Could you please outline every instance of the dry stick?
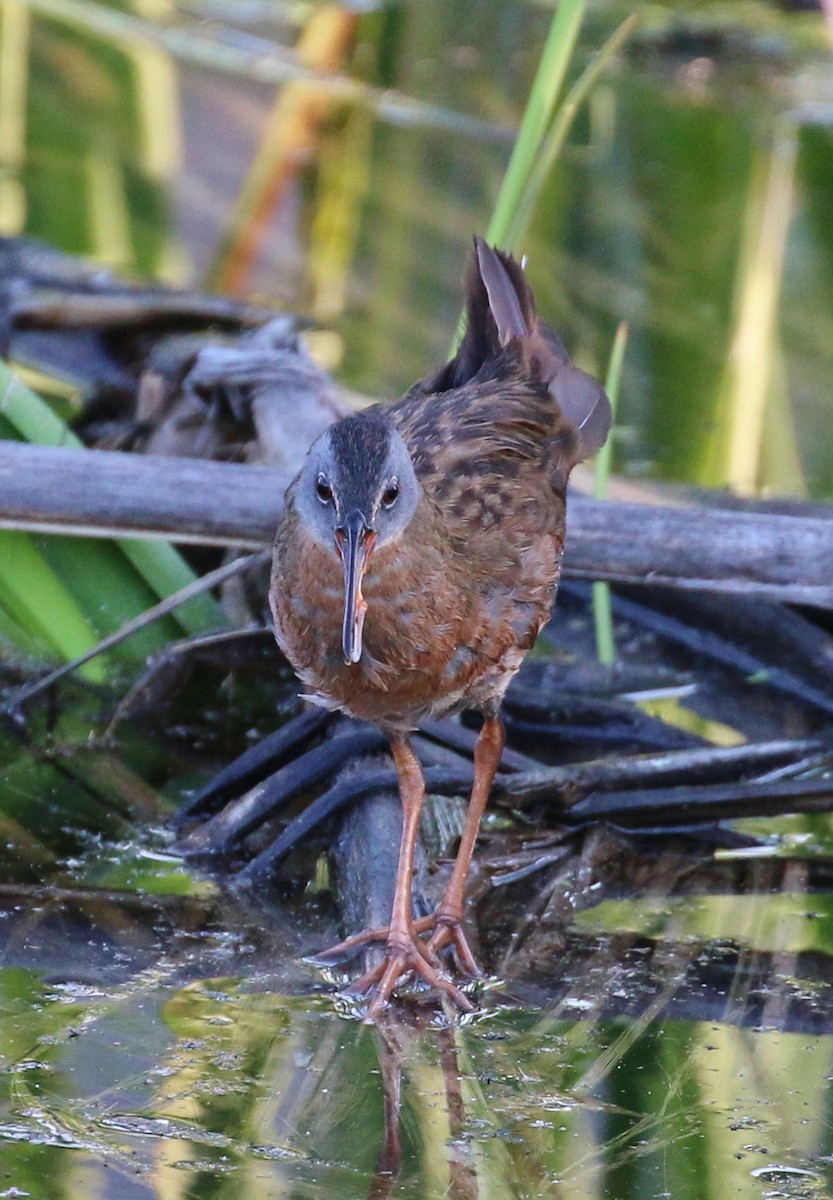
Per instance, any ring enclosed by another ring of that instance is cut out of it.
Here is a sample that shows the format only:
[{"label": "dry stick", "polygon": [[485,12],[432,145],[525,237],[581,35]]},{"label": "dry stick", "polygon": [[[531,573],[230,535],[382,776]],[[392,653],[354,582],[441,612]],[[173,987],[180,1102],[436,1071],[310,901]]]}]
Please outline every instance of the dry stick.
[{"label": "dry stick", "polygon": [[569,809],[568,820],[592,821],[607,820],[632,828],[722,821],[797,813],[829,812],[833,806],[833,780],[822,778],[765,782],[752,781],[704,786],[696,788],[690,786],[610,793],[592,793]]},{"label": "dry stick", "polygon": [[608,759],[597,759],[504,776],[495,785],[496,795],[516,808],[543,802],[565,805],[568,811],[592,792],[631,788],[638,784],[654,785],[679,779],[692,783],[724,778],[744,772],[757,772],[789,759],[791,764],[824,749],[824,743],[816,739],[782,739],[733,747],[709,747]]},{"label": "dry stick", "polygon": [[0,711],[13,711],[29,700],[92,659],[112,648],[157,620],[162,618],[187,601],[249,568],[259,560],[265,561],[267,552],[261,551],[227,563],[192,582],[124,624],[112,634],[103,639],[85,653],[55,669],[33,682],[7,694],[0,704]]},{"label": "dry stick", "polygon": [[83,290],[37,289],[14,301],[14,331],[127,330],[151,326],[158,328],[184,320],[190,325],[207,324],[236,327],[260,325],[276,316],[274,310],[263,307],[248,306],[236,300],[152,289],[129,289],[125,288],[96,294]]},{"label": "dry stick", "polygon": [[[39,446],[4,441],[0,445],[0,528],[83,535],[159,537],[178,542],[239,546],[257,550],[271,543],[292,469]],[[570,497],[565,573],[580,577],[759,596],[833,609],[833,521],[826,519],[594,501],[580,496]]]}]

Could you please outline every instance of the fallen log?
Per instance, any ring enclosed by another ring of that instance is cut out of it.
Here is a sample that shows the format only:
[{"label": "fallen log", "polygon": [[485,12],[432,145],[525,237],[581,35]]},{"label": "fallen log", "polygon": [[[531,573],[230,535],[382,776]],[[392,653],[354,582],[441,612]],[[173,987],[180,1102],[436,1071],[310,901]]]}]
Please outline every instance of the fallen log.
[{"label": "fallen log", "polygon": [[[0,528],[89,536],[163,538],[171,541],[255,549],[270,544],[291,472],[285,469],[179,458],[50,447],[8,441],[0,443]],[[576,577],[757,596],[833,609],[833,521],[823,518],[594,501],[575,494],[571,497],[565,574]]]},{"label": "fallen log", "polygon": [[126,452],[38,446],[30,443],[0,441],[0,528],[96,537],[137,537],[168,540],[183,543],[261,549],[271,542],[291,473],[279,468],[178,457],[130,454]]}]

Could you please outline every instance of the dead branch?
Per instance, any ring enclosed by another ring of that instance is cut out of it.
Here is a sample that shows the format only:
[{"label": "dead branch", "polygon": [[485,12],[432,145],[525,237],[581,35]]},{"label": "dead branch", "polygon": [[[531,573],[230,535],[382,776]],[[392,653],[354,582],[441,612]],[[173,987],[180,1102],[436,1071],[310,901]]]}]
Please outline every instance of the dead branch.
[{"label": "dead branch", "polygon": [[[163,538],[177,542],[260,548],[270,543],[290,471],[257,466],[1,442],[0,447],[0,528],[78,535]],[[575,495],[571,499],[565,573],[572,576],[766,597],[833,609],[833,521],[823,518],[594,501]]]}]

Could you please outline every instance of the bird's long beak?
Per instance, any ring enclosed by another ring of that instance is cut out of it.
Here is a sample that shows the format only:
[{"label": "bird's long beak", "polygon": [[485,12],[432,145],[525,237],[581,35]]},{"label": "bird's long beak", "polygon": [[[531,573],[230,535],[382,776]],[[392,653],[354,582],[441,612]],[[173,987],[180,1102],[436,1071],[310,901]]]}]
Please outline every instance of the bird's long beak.
[{"label": "bird's long beak", "polygon": [[358,663],[362,653],[362,632],[367,605],[362,595],[361,587],[369,556],[375,544],[377,535],[368,525],[366,518],[361,511],[356,510],[345,518],[343,522],[335,531],[336,546],[342,561],[344,576],[344,609],[342,639],[344,659],[347,665]]}]

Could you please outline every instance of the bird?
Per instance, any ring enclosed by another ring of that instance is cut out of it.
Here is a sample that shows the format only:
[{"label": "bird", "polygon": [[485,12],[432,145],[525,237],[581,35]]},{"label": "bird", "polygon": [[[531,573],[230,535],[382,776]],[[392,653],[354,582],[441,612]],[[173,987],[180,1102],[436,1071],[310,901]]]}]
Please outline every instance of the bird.
[{"label": "bird", "polygon": [[[389,739],[404,814],[390,926],[355,936],[332,951],[374,940],[384,941],[383,960],[354,983],[352,991],[370,994],[369,1022],[379,1015],[404,977],[419,978],[468,1012],[474,1006],[444,968],[440,952],[449,946],[461,974],[476,978],[481,973],[462,926],[465,884],[481,820],[505,743],[500,707],[505,691],[550,614],[560,573],[565,533],[566,486],[572,467],[603,445],[611,423],[611,406],[600,382],[574,365],[557,334],[541,320],[522,266],[513,256],[476,236],[465,279],[466,328],[451,360],[389,404],[380,403],[341,418],[316,438],[286,496],[274,543],[269,599],[276,638],[313,702],[379,726]],[[426,784],[409,738],[422,721],[463,710],[479,711],[483,720],[474,751],[474,779],[457,855],[443,898],[433,916],[414,922],[411,877]]]}]

